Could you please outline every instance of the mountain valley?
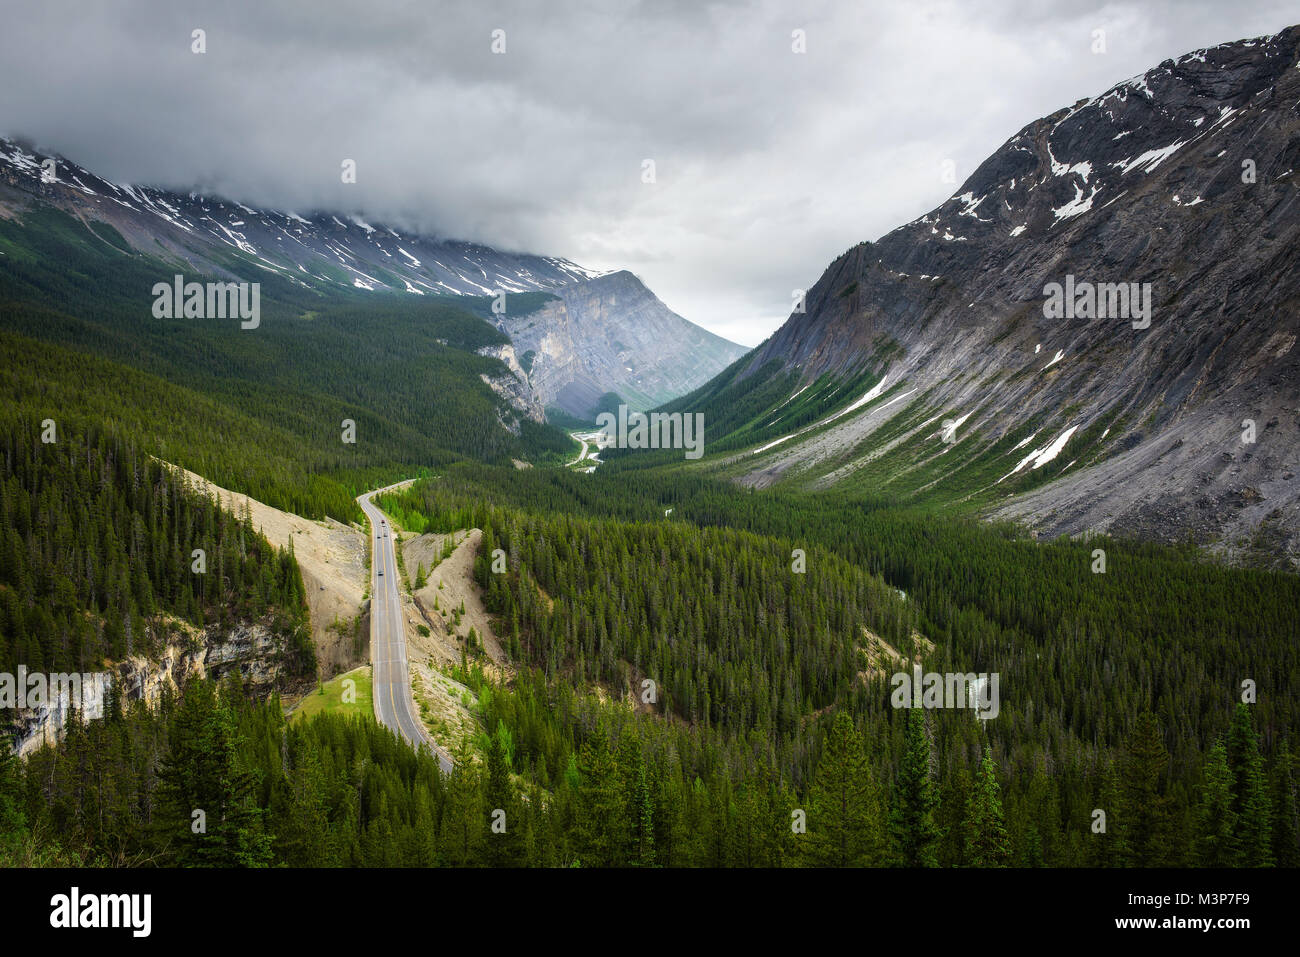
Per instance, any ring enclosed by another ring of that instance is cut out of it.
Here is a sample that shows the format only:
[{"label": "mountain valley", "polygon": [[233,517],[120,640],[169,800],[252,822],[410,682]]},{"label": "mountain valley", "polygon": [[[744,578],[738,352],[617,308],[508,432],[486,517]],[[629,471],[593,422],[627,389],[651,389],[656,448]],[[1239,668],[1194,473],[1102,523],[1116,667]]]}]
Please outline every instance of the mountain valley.
[{"label": "mountain valley", "polygon": [[[634,273],[394,229],[361,212],[259,209],[197,191],[119,184],[25,140],[0,138],[0,814],[0,866],[34,869],[133,868],[142,886],[196,892],[199,869],[241,869],[255,899],[290,912],[324,899],[324,868],[371,867],[367,890],[403,882],[438,921],[450,898],[397,868],[499,868],[493,887],[506,894],[509,868],[547,868],[566,883],[585,870],[685,868],[790,869],[891,868],[861,881],[888,908],[911,906],[942,883],[907,884],[912,872],[976,868],[995,885],[971,905],[1060,889],[1037,869],[1084,870],[1092,921],[1112,916],[1100,868],[1186,868],[1188,888],[1235,868],[1300,867],[1300,371],[1300,26],[1189,52],[1021,127],[929,213],[834,257],[773,335],[749,350],[679,316]],[[620,171],[613,192],[562,196],[540,175],[527,202],[644,226],[648,242],[592,246],[647,250],[681,236],[643,225],[670,212],[688,219],[701,171],[665,148],[661,184]],[[733,163],[788,162],[760,138],[726,151],[747,117],[769,132],[778,91],[746,74],[707,103],[738,122],[702,135],[692,104],[668,103],[661,121]],[[479,93],[519,71],[530,82],[496,105],[544,100],[543,129],[599,172],[598,143],[558,119],[536,72],[582,52],[531,47],[522,28],[488,84],[452,56],[420,67],[465,71]],[[810,215],[802,166],[776,205],[698,210],[702,234],[735,243]],[[686,241],[645,273],[719,283],[778,269],[703,260]],[[543,165],[538,129],[519,123],[489,176],[505,197],[514,154]],[[449,120],[434,130],[470,166],[470,136]],[[46,700],[6,698],[17,676],[54,689]],[[629,441],[639,415],[682,441]],[[208,90],[210,73],[175,74],[180,90]],[[817,82],[831,110],[867,108]],[[772,248],[798,265],[811,249],[793,241]],[[618,163],[629,141],[618,101]],[[348,20],[348,49],[370,35]]]}]

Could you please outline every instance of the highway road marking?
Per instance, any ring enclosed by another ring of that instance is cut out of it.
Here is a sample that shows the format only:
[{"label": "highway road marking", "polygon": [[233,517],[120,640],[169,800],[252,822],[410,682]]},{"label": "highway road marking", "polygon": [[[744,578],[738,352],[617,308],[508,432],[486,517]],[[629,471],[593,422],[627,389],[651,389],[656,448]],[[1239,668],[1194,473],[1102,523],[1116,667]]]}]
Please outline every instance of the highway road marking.
[{"label": "highway road marking", "polygon": [[[372,572],[372,666],[377,681],[389,687],[391,715],[385,717],[382,707],[382,692],[374,697],[376,716],[381,723],[395,731],[417,750],[422,745],[428,746],[437,758],[444,773],[451,773],[453,765],[446,751],[433,740],[413,710],[415,706],[413,696],[408,697],[410,674],[405,645],[405,634],[391,634],[392,623],[386,629],[382,624],[392,622],[402,627],[400,590],[396,581],[397,573],[395,545],[391,562],[386,548],[381,550],[380,541],[393,541],[382,512],[373,502],[373,495],[410,483],[404,482],[358,496],[358,500],[371,524],[373,553],[376,559]],[[404,707],[399,709],[396,703],[396,678],[393,665],[402,663]],[[392,584],[381,597],[379,580],[383,576]],[[392,657],[375,657],[375,652]]]}]

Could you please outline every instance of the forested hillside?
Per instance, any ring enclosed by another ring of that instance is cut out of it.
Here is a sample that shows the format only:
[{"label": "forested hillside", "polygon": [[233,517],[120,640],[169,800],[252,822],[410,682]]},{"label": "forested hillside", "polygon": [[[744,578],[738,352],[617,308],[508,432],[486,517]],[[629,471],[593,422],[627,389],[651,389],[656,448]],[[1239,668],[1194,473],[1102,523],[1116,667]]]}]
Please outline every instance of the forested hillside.
[{"label": "forested hillside", "polygon": [[[916,709],[857,726],[845,710],[824,721],[810,776],[799,787],[769,769],[762,748],[697,727],[687,728],[574,693],[533,673],[509,691],[476,681],[479,710],[489,730],[481,763],[462,750],[448,778],[427,751],[418,755],[371,719],[322,715],[287,725],[276,702],[250,703],[238,686],[194,682],[179,702],[167,695],[158,709],[113,707],[105,721],[73,726],[63,746],[38,752],[21,765],[0,754],[0,863],[195,866],[935,866],[1296,866],[1293,760],[1284,739],[1265,763],[1248,706],[1238,707],[1230,730],[1211,749],[1194,792],[1170,783],[1164,728],[1146,713],[1106,763],[1057,769],[1044,757],[1019,780],[1008,775],[967,714],[959,723]],[[191,828],[193,807],[208,809],[213,825],[199,835]],[[1095,808],[1106,809],[1108,828],[1097,834]]]},{"label": "forested hillside", "polygon": [[[305,629],[306,609],[301,578],[292,554],[274,550],[247,520],[230,514],[186,487],[178,473],[142,451],[110,425],[77,428],[72,422],[46,425],[12,407],[0,412],[0,672],[13,674],[19,664],[40,672],[92,672],[132,655],[156,656],[181,621],[197,626],[272,618],[274,631],[284,639],[294,673],[314,674],[314,655]],[[203,551],[204,572],[194,573],[194,550]]]},{"label": "forested hillside", "polygon": [[[516,473],[465,465],[386,500],[395,512],[424,514],[430,529],[485,528],[478,575],[516,655],[537,667],[553,687],[599,685],[637,700],[646,676],[657,683],[659,710],[733,751],[714,770],[735,781],[752,770],[753,755],[801,795],[812,785],[830,714],[849,714],[863,739],[869,777],[897,799],[906,756],[904,712],[889,707],[891,663],[873,672],[863,628],[892,642],[906,655],[925,647],[905,640],[913,627],[937,646],[922,657],[927,670],[1000,674],[1002,707],[996,719],[977,722],[969,711],[928,711],[924,766],[934,768],[937,861],[961,862],[961,824],[976,785],[1005,792],[1009,858],[1022,863],[1202,863],[1202,796],[1235,746],[1230,802],[1252,802],[1255,836],[1237,832],[1232,842],[1271,842],[1269,856],[1294,860],[1295,823],[1290,740],[1298,717],[1289,689],[1300,676],[1300,661],[1290,635],[1300,615],[1300,585],[1292,575],[1214,566],[1195,552],[1105,539],[1035,543],[1008,529],[889,504],[789,495],[743,495],[690,473],[625,470],[625,474]],[[1089,824],[1095,808],[1107,809],[1111,839],[1094,838]],[[491,548],[506,552],[508,573],[491,572]],[[1258,689],[1258,703],[1238,706],[1246,678]],[[805,549],[807,572],[793,572],[793,549]],[[1097,548],[1106,553],[1106,571],[1094,571]],[[491,486],[494,506],[483,505],[482,489]],[[1242,804],[1233,827],[1247,828]]]},{"label": "forested hillside", "polygon": [[[882,582],[823,549],[812,550],[808,572],[792,573],[791,543],[722,529],[697,529],[683,523],[625,524],[566,516],[550,519],[495,510],[485,516],[478,575],[489,605],[508,623],[513,655],[540,665],[549,677],[564,674],[581,687],[590,682],[616,687],[638,687],[642,676],[653,678],[664,710],[685,720],[734,731],[756,729],[768,734],[790,734],[805,716],[830,705],[847,692],[868,663],[861,629],[868,627],[894,647],[909,647],[914,615]],[[513,574],[492,574],[489,559],[500,547]]]},{"label": "forested hillside", "polygon": [[[40,345],[8,336],[3,344],[17,395],[31,396],[33,378],[56,393],[46,399],[68,415],[85,414],[92,399],[96,414],[139,422],[153,448],[167,438],[176,463],[261,500],[311,517],[361,518],[353,499],[359,492],[462,456],[504,462],[513,457],[558,455],[569,448],[565,436],[512,410],[480,377],[510,376],[500,362],[477,351],[506,344],[506,337],[447,297],[395,298],[336,292],[327,297],[270,273],[253,276],[261,285],[259,326],[242,330],[238,319],[157,319],[152,312],[154,283],[169,282],[180,267],[137,254],[122,256],[126,243],[103,223],[92,231],[57,210],[28,212],[41,220],[39,229],[0,218],[0,332],[40,340]],[[355,441],[344,442],[344,420],[355,422]],[[57,272],[47,267],[53,260],[67,265]],[[248,262],[230,263],[248,273]]]},{"label": "forested hillside", "polygon": [[[472,688],[479,741],[461,751],[449,779],[370,720],[322,716],[286,726],[277,702],[251,703],[239,689],[194,684],[153,711],[117,701],[107,721],[75,725],[62,744],[0,769],[5,859],[11,863],[642,866],[1287,864],[1297,862],[1291,687],[1300,675],[1290,631],[1300,616],[1300,585],[1292,575],[1215,566],[1195,552],[1103,539],[1036,543],[1009,529],[888,502],[790,493],[745,493],[689,470],[649,468],[627,459],[587,475],[460,462],[381,502],[400,521],[427,531],[484,528],[476,574],[517,669],[503,684],[486,678],[471,648],[456,677]],[[40,617],[16,585],[127,621],[124,630],[79,628],[71,609],[46,630],[59,637],[33,648],[28,618],[8,619],[0,634],[28,636],[10,661],[45,655],[75,663],[113,654],[159,608],[192,620],[221,611],[175,557],[210,534],[236,571],[221,605],[236,613],[296,607],[301,587],[289,556],[272,556],[250,528],[182,495],[167,472],[125,440],[73,424],[54,446],[40,443],[38,413],[26,408],[9,427],[4,488],[6,609]],[[916,654],[928,670],[1000,673],[1000,714],[982,722],[969,711],[891,708],[889,675]],[[101,513],[117,516],[86,551],[35,548],[34,500],[54,523],[38,540],[57,543]],[[197,839],[186,826],[192,806],[225,808],[222,826]],[[102,577],[59,584],[64,560],[105,567]],[[1238,705],[1244,678],[1257,682],[1258,704]],[[489,826],[498,807],[512,824],[499,836]],[[1093,572],[1095,548],[1106,551],[1106,573]],[[492,572],[494,549],[505,552],[506,572]],[[1106,811],[1107,831],[1094,832],[1097,809]]]}]

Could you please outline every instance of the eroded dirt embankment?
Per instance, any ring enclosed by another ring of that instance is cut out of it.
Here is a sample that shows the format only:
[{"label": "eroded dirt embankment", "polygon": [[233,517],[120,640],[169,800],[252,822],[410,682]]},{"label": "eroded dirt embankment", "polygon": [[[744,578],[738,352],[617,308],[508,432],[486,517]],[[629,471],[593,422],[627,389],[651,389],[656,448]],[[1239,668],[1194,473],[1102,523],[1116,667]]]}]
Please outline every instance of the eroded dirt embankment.
[{"label": "eroded dirt embankment", "polygon": [[252,524],[275,546],[288,549],[291,540],[305,588],[313,640],[323,679],[328,678],[368,659],[368,627],[360,632],[361,640],[357,641],[354,621],[369,626],[361,617],[367,579],[366,558],[366,535],[361,529],[330,519],[315,521],[276,509],[246,495],[225,489],[192,472],[180,468],[190,485],[202,494],[216,497],[220,505],[237,516],[251,515]]}]

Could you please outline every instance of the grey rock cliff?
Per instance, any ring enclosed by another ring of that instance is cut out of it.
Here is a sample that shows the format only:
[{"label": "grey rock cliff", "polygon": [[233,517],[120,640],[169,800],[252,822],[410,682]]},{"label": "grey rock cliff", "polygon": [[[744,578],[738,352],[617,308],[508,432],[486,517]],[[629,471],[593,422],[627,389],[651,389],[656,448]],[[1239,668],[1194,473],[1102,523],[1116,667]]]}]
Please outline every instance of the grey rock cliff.
[{"label": "grey rock cliff", "polygon": [[281,675],[280,645],[272,631],[262,623],[244,623],[222,628],[215,625],[192,633],[187,640],[170,641],[157,658],[132,657],[80,682],[81,702],[73,702],[65,690],[44,706],[18,709],[13,750],[23,756],[46,744],[61,740],[75,706],[85,719],[103,718],[110,684],[115,684],[123,701],[142,700],[155,705],[165,687],[174,690],[192,678],[221,679],[232,673],[240,676],[255,693],[269,693]]},{"label": "grey rock cliff", "polygon": [[[836,463],[819,485],[843,482],[875,455],[910,448],[913,464],[890,483],[898,489],[961,487],[975,458],[1001,457],[1009,473],[1026,454],[1066,440],[1041,473],[1026,465],[1007,483],[988,481],[979,491],[1000,501],[991,513],[1018,519],[1047,534],[1107,530],[1155,538],[1238,544],[1269,528],[1293,556],[1300,550],[1300,383],[1295,348],[1300,316],[1300,26],[1271,37],[1237,42],[1185,55],[1025,127],[988,158],[947,202],[922,218],[845,253],[832,263],[809,293],[807,314],[794,316],[755,353],[747,375],[773,360],[808,384],[823,372],[850,373],[882,364],[895,395],[916,391],[886,409],[872,405],[813,437],[792,439],[757,458],[748,481],[765,485],[799,469]],[[1050,318],[1044,314],[1045,289],[1071,276],[1078,282],[1151,284],[1150,327],[1136,329],[1128,318]],[[939,441],[938,426],[911,429],[901,438],[885,427],[918,404],[951,421],[967,415],[952,446]],[[1008,443],[1032,425],[1038,435],[1024,448]],[[1032,471],[1036,488],[1018,491],[1017,483]],[[1242,441],[1251,422],[1257,441]]]},{"label": "grey rock cliff", "polygon": [[742,356],[748,350],[693,324],[670,310],[630,272],[621,271],[549,290],[554,297],[537,310],[516,317],[508,311],[498,325],[511,338],[519,355],[528,357],[528,379],[541,402],[581,417],[592,417],[603,394],[615,392],[633,408],[648,409],[689,392]]}]

